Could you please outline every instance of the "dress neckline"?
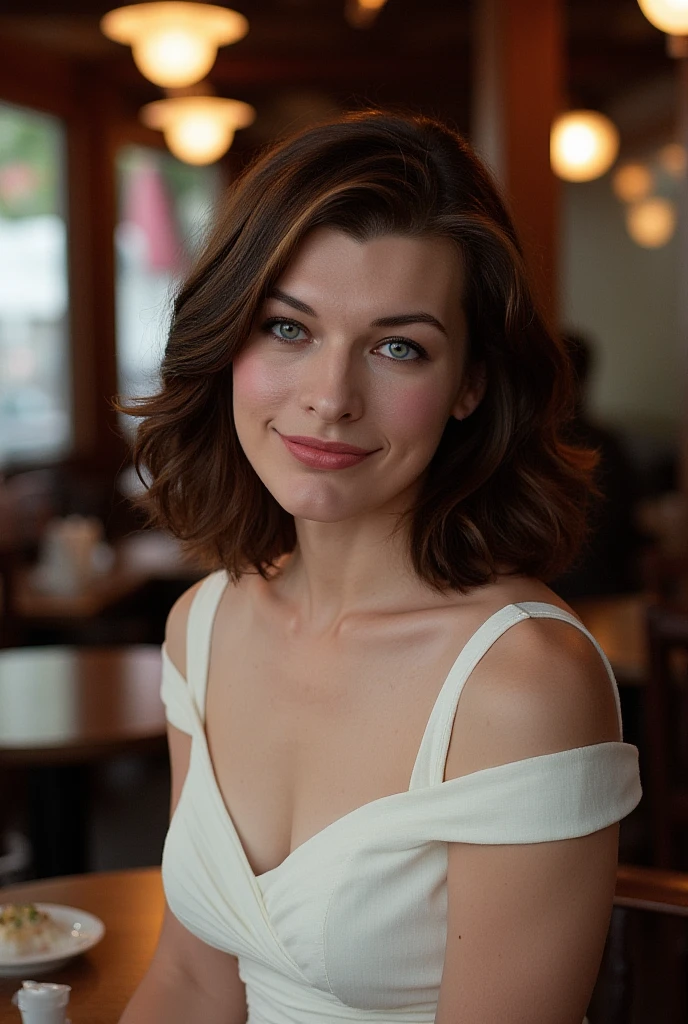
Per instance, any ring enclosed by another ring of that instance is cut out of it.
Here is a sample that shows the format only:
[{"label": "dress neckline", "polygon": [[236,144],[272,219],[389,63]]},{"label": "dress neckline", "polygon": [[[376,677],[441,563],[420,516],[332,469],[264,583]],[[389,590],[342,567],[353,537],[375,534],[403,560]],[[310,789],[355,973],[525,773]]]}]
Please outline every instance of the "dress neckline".
[{"label": "dress neckline", "polygon": [[[224,798],[210,753],[205,721],[205,709],[207,701],[207,672],[204,680],[203,705],[200,709],[200,732],[202,740],[202,751],[213,793],[222,816],[240,852],[242,860],[253,884],[259,887],[261,882],[276,875],[300,855],[304,848],[310,848],[313,843],[342,823],[348,823],[351,818],[370,807],[386,801],[403,798],[414,791],[413,785],[418,766],[430,738],[431,727],[438,711],[446,701],[447,694],[478,633],[487,634],[495,619],[501,616],[508,618],[507,612],[512,611],[523,617],[530,617],[526,609],[545,606],[570,621],[572,615],[551,602],[511,602],[498,608],[485,619],[463,644],[456,656],[439,689],[426,723],[414,763],[407,789],[379,797],[358,806],[338,817],[291,850],[281,862],[267,871],[256,874],[251,865],[231,812]],[[451,779],[434,784],[443,785],[457,780]],[[210,656],[206,663],[209,668]]]}]

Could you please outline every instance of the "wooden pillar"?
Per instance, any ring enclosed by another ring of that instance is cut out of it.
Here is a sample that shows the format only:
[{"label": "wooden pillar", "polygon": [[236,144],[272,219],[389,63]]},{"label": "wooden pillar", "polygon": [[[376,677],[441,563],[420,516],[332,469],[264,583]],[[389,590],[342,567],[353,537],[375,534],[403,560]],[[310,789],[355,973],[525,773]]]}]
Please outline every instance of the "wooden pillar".
[{"label": "wooden pillar", "polygon": [[113,124],[117,116],[116,98],[111,87],[95,67],[83,66],[74,70],[75,90],[80,100],[70,126],[68,191],[70,212],[70,240],[69,261],[72,320],[72,366],[76,461],[91,471],[108,474],[118,469],[126,453],[126,446],[118,430],[116,415],[108,403],[117,391],[117,373],[115,327],[115,284],[114,233],[116,222],[116,200],[114,170]]},{"label": "wooden pillar", "polygon": [[477,0],[475,11],[472,142],[500,181],[522,242],[545,316],[553,327],[557,327],[558,305],[557,256],[558,252],[559,188],[549,163],[549,140],[551,123],[562,107],[562,82],[564,58],[562,0]]}]

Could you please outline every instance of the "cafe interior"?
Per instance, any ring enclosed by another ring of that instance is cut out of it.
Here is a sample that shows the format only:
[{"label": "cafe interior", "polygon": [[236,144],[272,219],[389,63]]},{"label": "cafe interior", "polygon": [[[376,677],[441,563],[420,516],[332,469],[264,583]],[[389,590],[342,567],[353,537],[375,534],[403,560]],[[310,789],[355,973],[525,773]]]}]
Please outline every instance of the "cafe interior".
[{"label": "cafe interior", "polygon": [[[152,955],[162,912],[160,865],[169,812],[170,774],[160,680],[165,621],[176,598],[207,573],[170,534],[151,526],[139,502],[144,487],[130,454],[137,421],[116,411],[114,397],[136,398],[155,389],[174,292],[198,251],[225,189],[257,151],[287,132],[353,108],[394,106],[439,117],[466,136],[497,177],[515,221],[545,316],[571,352],[579,386],[577,437],[601,451],[597,480],[604,494],[589,543],[576,564],[550,584],[603,646],[618,681],[626,741],[638,746],[644,798],[621,823],[616,895],[603,961],[588,1012],[589,1024],[670,1024],[688,1020],[688,13],[681,0],[241,0],[236,10],[221,5],[144,3],[114,9],[104,0],[4,0],[0,13],[0,882],[0,903],[44,901],[82,908],[105,922],[104,941],[44,977],[71,985],[74,1021],[116,1021]],[[0,1022],[16,1020],[9,999],[17,984],[1,966]]]}]

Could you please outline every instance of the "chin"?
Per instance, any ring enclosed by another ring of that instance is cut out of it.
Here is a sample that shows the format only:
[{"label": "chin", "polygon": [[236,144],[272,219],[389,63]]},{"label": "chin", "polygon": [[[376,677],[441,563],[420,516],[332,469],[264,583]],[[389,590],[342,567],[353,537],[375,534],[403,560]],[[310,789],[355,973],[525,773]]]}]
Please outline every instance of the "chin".
[{"label": "chin", "polygon": [[314,502],[293,501],[289,502],[279,502],[282,507],[296,519],[313,522],[330,523],[341,522],[356,516],[361,511],[341,507],[335,508],[330,505],[326,507]]},{"label": "chin", "polygon": [[275,499],[283,509],[297,519],[316,522],[329,523],[341,522],[361,514],[368,509],[352,507],[349,500],[336,492],[337,488],[319,486],[320,493],[295,494],[287,488],[270,489]]}]

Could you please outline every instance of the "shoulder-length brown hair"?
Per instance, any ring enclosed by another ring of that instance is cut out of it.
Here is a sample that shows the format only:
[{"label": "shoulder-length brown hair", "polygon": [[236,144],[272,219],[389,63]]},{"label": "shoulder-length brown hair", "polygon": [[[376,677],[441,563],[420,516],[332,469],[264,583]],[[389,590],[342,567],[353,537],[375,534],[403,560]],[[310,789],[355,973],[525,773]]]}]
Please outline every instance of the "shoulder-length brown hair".
[{"label": "shoulder-length brown hair", "polygon": [[294,133],[261,151],[235,181],[225,197],[212,235],[175,299],[158,394],[117,407],[141,418],[134,446],[134,464],[147,489],[141,500],[152,522],[173,532],[207,567],[224,567],[234,581],[249,570],[267,577],[277,558],[296,547],[294,517],[280,506],[253,470],[237,438],[232,411],[232,361],[248,338],[263,301],[307,231],[319,224],[339,228],[361,242],[386,234],[447,237],[455,242],[465,269],[463,305],[468,325],[468,367],[484,366],[488,383],[482,401],[466,420],[449,419],[418,498],[395,525],[408,525],[411,563],[418,577],[434,590],[465,590],[488,583],[501,565],[547,581],[570,566],[586,537],[586,512],[591,494],[599,494],[593,482],[597,453],[566,444],[563,429],[574,411],[574,389],[570,363],[561,341],[548,332],[534,302],[514,228],[495,184],[464,138],[435,118],[391,110],[354,111]]}]

